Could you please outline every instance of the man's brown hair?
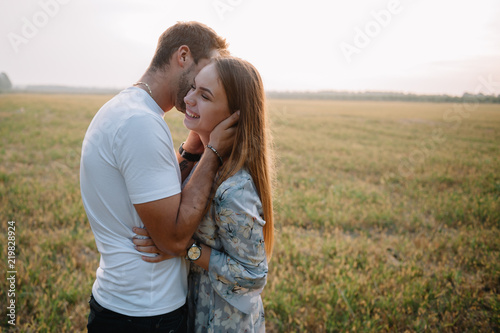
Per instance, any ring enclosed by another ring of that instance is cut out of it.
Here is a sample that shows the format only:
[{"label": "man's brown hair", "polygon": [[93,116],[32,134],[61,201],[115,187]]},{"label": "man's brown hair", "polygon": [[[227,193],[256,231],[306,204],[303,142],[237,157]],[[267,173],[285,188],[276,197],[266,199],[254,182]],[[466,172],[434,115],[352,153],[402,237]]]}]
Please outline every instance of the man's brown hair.
[{"label": "man's brown hair", "polygon": [[199,22],[192,21],[190,22],[179,22],[167,29],[159,38],[157,47],[154,56],[150,65],[150,70],[155,71],[159,69],[163,69],[168,64],[171,57],[178,48],[183,45],[188,45],[196,65],[199,60],[204,58],[209,59],[210,53],[214,50],[218,50],[221,55],[228,55],[227,47],[228,45],[225,39],[217,35],[214,30]]}]

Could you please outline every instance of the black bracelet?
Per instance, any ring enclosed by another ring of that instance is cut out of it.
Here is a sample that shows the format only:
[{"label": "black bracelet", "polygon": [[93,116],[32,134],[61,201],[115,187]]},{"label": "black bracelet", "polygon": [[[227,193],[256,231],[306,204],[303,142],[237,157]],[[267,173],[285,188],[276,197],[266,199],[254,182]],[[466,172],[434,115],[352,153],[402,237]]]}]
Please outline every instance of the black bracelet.
[{"label": "black bracelet", "polygon": [[182,142],[179,148],[179,153],[181,157],[188,161],[192,162],[196,162],[200,160],[202,155],[203,154],[194,154],[190,153],[183,149],[183,146],[185,142]]}]

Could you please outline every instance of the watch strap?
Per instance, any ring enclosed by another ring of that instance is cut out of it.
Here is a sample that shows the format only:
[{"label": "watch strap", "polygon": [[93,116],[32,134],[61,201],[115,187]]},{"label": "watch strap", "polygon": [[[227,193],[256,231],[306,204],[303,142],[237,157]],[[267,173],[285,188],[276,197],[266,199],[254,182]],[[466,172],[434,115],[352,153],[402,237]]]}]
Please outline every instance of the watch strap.
[{"label": "watch strap", "polygon": [[192,162],[196,162],[200,160],[202,155],[203,154],[194,154],[190,153],[183,149],[183,146],[185,142],[182,142],[179,148],[179,153],[181,157],[188,161]]}]

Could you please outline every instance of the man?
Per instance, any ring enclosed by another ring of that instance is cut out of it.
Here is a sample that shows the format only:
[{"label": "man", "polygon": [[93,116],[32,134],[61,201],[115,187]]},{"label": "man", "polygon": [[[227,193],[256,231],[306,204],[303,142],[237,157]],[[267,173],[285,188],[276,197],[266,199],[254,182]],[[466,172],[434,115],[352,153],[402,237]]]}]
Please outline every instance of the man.
[{"label": "man", "polygon": [[[197,228],[207,203],[212,184],[222,156],[228,154],[238,115],[226,119],[215,128],[210,137],[210,147],[205,154],[199,138],[191,134],[180,150],[182,155],[175,153],[170,132],[163,118],[164,114],[175,106],[180,112],[185,110],[184,98],[197,73],[214,57],[228,52],[226,42],[211,29],[197,22],[175,24],[165,31],[159,39],[157,50],[147,71],[135,85],[123,91],[104,105],[95,116],[88,128],[82,147],[80,178],[82,199],[101,257],[92,291],[88,328],[89,332],[175,332],[185,330],[185,302],[187,290],[187,268],[184,258],[180,257],[192,243],[191,237]],[[173,255],[171,259],[153,265],[141,260],[141,253],[134,249],[131,239],[134,235],[131,228],[145,226],[160,251]],[[201,159],[189,182],[181,192],[181,181],[189,172],[201,154]]]}]

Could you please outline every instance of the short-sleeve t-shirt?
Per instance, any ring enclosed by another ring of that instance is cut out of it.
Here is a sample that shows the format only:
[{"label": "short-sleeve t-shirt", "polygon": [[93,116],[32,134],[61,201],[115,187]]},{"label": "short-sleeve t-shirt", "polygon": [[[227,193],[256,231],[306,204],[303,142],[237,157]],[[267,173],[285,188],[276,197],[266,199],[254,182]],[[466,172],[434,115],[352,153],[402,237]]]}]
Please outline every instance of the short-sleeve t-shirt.
[{"label": "short-sleeve t-shirt", "polygon": [[96,113],[83,140],[80,173],[80,182],[82,199],[101,257],[92,291],[94,297],[100,305],[112,311],[131,316],[153,316],[170,312],[180,307],[185,303],[187,291],[187,266],[185,260],[179,257],[157,263],[149,263],[142,260],[140,255],[151,255],[136,251],[131,239],[134,235],[131,228],[144,226],[133,205],[157,200],[178,194],[181,190],[181,176],[174,149],[170,131],[163,118],[164,112],[143,89],[132,87],[123,91],[108,102]]}]

